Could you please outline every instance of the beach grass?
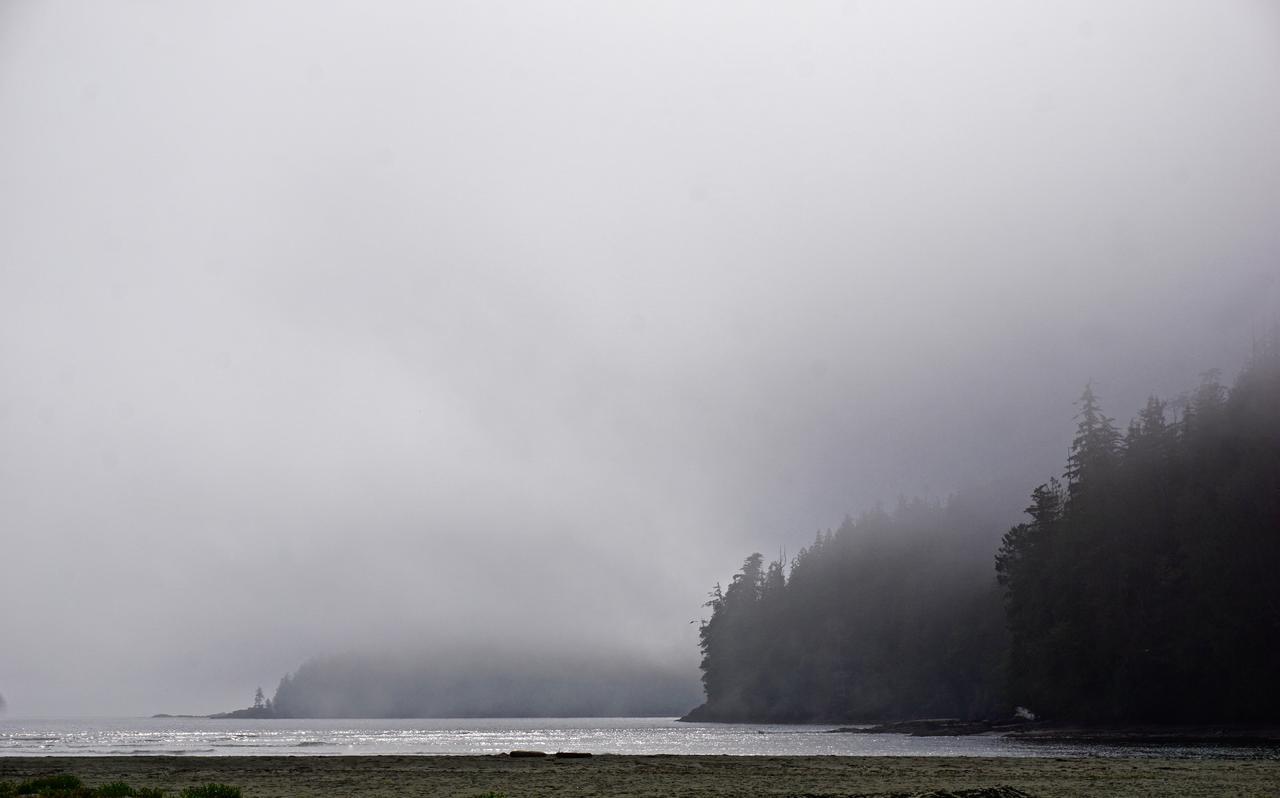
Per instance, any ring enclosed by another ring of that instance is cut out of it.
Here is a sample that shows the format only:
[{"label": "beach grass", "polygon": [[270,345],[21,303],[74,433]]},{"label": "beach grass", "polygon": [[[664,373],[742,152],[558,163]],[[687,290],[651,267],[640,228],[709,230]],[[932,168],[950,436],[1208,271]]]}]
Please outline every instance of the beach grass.
[{"label": "beach grass", "polygon": [[[86,785],[83,779],[73,773],[56,773],[49,775],[37,775],[17,783],[0,779],[0,798],[167,798],[169,792],[163,788],[149,787],[136,788],[123,781],[114,781],[96,786]],[[186,788],[180,791],[177,798],[242,798],[241,789],[216,782]]]}]

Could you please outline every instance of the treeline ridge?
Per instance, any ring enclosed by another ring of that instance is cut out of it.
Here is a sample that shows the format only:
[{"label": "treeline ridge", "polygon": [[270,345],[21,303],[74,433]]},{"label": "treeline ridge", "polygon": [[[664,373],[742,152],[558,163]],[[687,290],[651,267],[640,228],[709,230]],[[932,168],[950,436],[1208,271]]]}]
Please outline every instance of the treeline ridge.
[{"label": "treeline ridge", "polygon": [[1229,389],[1210,372],[1193,392],[1172,403],[1152,397],[1123,432],[1104,414],[1091,386],[1080,397],[1078,423],[1064,475],[1034,488],[1026,520],[1000,535],[961,495],[946,503],[902,502],[894,513],[873,512],[822,535],[789,563],[752,554],[727,587],[714,589],[700,636],[705,701],[687,719],[766,722],[891,720],[914,717],[993,718],[1025,706],[1042,717],[1085,721],[1246,722],[1280,718],[1280,693],[1273,684],[1280,667],[1280,332],[1256,344],[1251,361]]}]

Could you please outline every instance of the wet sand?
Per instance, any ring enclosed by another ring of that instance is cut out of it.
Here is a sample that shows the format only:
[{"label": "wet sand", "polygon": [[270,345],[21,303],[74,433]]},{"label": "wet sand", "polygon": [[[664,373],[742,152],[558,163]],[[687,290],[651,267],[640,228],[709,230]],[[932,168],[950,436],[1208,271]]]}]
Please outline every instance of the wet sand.
[{"label": "wet sand", "polygon": [[245,798],[440,796],[468,798],[494,792],[513,798],[544,796],[681,796],[846,796],[908,794],[933,790],[1009,786],[1041,798],[1061,796],[1274,796],[1280,793],[1280,760],[1053,759],[1047,758],[627,756],[603,755],[587,759],[515,759],[503,756],[200,757],[0,757],[0,780],[16,781],[36,775],[65,772],[78,775],[90,786],[121,780],[136,787],[149,786],[175,791],[194,784],[220,782],[243,787]]}]

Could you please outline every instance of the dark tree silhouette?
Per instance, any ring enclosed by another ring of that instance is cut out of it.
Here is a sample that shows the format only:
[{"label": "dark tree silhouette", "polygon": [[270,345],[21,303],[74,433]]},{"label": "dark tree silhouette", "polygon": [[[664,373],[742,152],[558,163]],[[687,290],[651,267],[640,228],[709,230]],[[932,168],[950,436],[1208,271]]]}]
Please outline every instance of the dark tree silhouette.
[{"label": "dark tree silhouette", "polygon": [[1272,721],[1280,715],[1280,693],[1273,686],[1280,665],[1280,338],[1280,327],[1255,345],[1249,364],[1229,390],[1209,371],[1195,390],[1171,404],[1151,397],[1122,435],[1090,385],[1085,387],[1063,482],[1052,479],[1033,490],[1026,521],[1008,530],[999,542],[990,579],[991,525],[958,497],[947,504],[903,501],[893,514],[876,511],[818,537],[786,567],[752,554],[727,590],[713,590],[701,636],[706,703],[689,715],[693,719],[778,721],[863,720],[948,716],[971,718],[1002,714],[1022,704],[1043,717],[1091,721]]},{"label": "dark tree silhouette", "polygon": [[[1082,397],[1080,421],[1067,468],[1069,490],[1065,501],[1044,503],[1039,491],[1033,496],[1032,521],[1009,531],[996,558],[1011,630],[1010,687],[1012,700],[1052,717],[1102,721],[1239,721],[1275,719],[1280,703],[1267,675],[1280,672],[1280,509],[1280,341],[1275,333],[1259,345],[1232,390],[1220,385],[1216,371],[1204,374],[1200,386],[1180,403],[1185,412],[1180,422],[1167,419],[1168,405],[1152,396],[1120,440],[1089,388]],[[1052,509],[1052,523],[1043,522],[1044,508]]]},{"label": "dark tree silhouette", "polygon": [[1005,647],[999,599],[986,554],[994,544],[992,519],[976,520],[963,500],[943,504],[904,500],[892,514],[877,512],[846,522],[836,531],[821,534],[786,567],[780,559],[765,566],[759,553],[749,557],[726,590],[715,589],[708,604],[712,615],[700,628],[707,702],[689,718],[740,721],[868,720],[915,715],[978,717],[992,712],[999,705],[1001,656]]}]

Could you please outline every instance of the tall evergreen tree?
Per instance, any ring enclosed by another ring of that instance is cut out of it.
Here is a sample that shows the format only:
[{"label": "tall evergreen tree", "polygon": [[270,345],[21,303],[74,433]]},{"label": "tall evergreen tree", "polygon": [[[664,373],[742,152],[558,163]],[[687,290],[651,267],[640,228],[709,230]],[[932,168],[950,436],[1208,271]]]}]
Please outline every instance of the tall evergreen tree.
[{"label": "tall evergreen tree", "polygon": [[1077,430],[1073,440],[1066,470],[1069,497],[1073,500],[1079,500],[1096,484],[1104,483],[1113,472],[1120,446],[1121,437],[1115,426],[1114,420],[1103,413],[1091,383],[1086,385],[1078,403],[1080,407]]}]

